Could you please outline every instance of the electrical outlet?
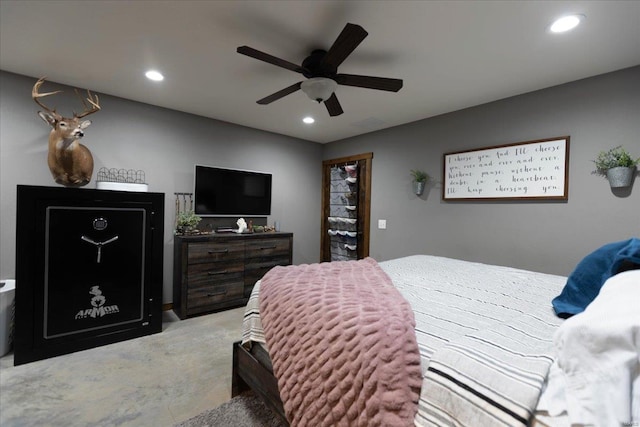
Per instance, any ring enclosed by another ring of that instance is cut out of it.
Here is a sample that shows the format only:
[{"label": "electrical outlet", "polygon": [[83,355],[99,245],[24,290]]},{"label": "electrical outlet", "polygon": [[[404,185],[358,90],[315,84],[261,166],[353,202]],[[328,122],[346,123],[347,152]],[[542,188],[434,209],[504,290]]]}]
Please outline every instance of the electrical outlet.
[{"label": "electrical outlet", "polygon": [[386,229],[387,225],[387,221],[384,219],[379,219],[378,222],[378,229]]}]

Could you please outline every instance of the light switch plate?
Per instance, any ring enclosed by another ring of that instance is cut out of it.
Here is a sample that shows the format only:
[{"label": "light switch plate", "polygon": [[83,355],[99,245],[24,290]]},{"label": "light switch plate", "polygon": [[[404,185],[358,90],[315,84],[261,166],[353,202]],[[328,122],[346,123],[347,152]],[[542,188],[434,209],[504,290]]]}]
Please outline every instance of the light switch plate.
[{"label": "light switch plate", "polygon": [[378,229],[386,229],[387,223],[388,222],[384,219],[379,219],[378,222]]}]

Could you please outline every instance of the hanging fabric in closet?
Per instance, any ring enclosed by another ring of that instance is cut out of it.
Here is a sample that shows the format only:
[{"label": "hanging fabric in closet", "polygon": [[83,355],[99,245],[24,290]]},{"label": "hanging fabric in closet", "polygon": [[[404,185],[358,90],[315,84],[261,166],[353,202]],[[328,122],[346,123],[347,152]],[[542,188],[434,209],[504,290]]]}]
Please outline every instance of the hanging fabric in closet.
[{"label": "hanging fabric in closet", "polygon": [[330,237],[331,251],[331,261],[357,260],[357,238],[358,232],[357,228],[358,212],[357,204],[358,198],[358,162],[342,165],[335,165],[331,167],[330,209],[328,218],[329,226],[328,233]]}]

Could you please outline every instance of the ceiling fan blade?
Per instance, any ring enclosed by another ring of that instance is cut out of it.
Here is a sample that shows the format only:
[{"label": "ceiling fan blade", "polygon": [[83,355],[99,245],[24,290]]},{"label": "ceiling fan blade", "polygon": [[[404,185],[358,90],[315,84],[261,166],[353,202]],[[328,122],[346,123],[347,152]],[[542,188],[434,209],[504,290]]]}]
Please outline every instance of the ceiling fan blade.
[{"label": "ceiling fan blade", "polygon": [[338,74],[334,79],[338,84],[343,85],[360,87],[364,88],[388,91],[397,92],[403,87],[403,80],[388,78],[346,74]]},{"label": "ceiling fan blade", "polygon": [[360,26],[355,24],[347,23],[345,27],[322,60],[321,65],[323,66],[329,66],[336,69],[355,49],[367,36],[369,34]]},{"label": "ceiling fan blade", "polygon": [[257,101],[258,104],[265,105],[269,104],[277,100],[298,90],[299,90],[302,82],[297,83],[279,91],[264,98]]},{"label": "ceiling fan blade", "polygon": [[281,67],[295,72],[302,73],[304,68],[298,65],[257,50],[247,46],[242,46],[237,48],[237,52],[244,55]]},{"label": "ceiling fan blade", "polygon": [[334,92],[324,103],[330,116],[332,117],[337,116],[343,114],[343,110]]}]

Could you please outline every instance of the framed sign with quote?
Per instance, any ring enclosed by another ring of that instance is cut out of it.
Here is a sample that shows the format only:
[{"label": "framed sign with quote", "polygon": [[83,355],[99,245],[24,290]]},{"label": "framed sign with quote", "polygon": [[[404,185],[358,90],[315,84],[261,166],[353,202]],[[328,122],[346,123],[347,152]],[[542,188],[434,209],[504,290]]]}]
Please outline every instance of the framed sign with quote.
[{"label": "framed sign with quote", "polygon": [[553,138],[501,145],[472,150],[444,153],[443,161],[442,199],[446,201],[465,200],[502,200],[506,199],[523,200],[533,199],[567,201],[568,195],[569,135]]}]

